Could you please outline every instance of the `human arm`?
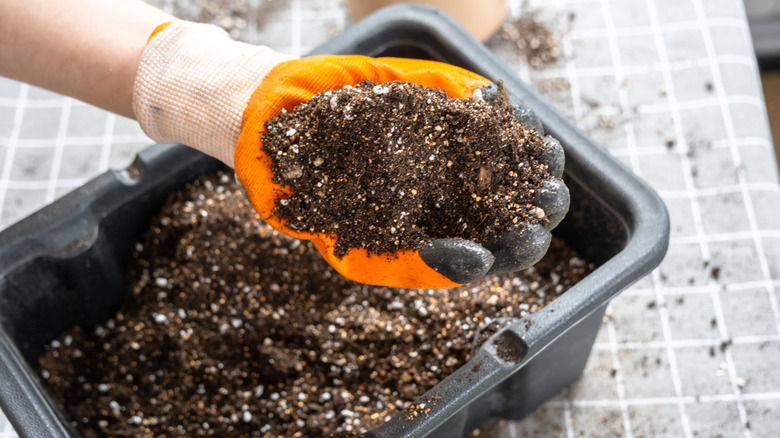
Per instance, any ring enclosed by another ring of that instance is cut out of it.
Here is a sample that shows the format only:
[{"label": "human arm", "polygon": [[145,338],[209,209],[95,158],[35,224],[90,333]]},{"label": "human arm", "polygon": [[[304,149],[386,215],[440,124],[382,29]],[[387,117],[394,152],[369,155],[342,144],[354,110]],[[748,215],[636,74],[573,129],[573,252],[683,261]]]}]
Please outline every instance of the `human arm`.
[{"label": "human arm", "polygon": [[134,118],[132,106],[133,88],[138,63],[150,34],[160,23],[172,21],[176,18],[140,0],[115,0],[109,1],[89,0],[48,1],[44,0],[0,0],[0,75],[25,82],[63,94],[127,117]]}]

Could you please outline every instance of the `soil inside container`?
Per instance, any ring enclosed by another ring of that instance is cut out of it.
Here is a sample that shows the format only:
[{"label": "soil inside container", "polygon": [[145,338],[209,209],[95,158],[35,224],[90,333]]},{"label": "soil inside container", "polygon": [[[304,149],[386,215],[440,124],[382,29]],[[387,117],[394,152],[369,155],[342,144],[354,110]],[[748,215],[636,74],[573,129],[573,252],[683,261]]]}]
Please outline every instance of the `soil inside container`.
[{"label": "soil inside container", "polygon": [[514,225],[549,223],[534,199],[542,183],[551,176],[540,158],[547,150],[540,133],[519,123],[500,80],[493,100],[484,100],[480,89],[472,99],[450,99],[444,91],[404,82],[391,82],[379,85],[366,80],[361,85],[320,93],[290,112],[284,112],[266,122],[261,147],[270,160],[275,183],[290,188],[293,194],[277,202],[274,213],[291,229],[338,236],[334,251],[339,258],[353,248],[363,248],[375,254],[420,248],[427,241],[443,238],[463,238],[482,244]]},{"label": "soil inside container", "polygon": [[[397,414],[413,408],[413,400],[465,363],[479,344],[512,318],[520,318],[543,307],[589,273],[593,269],[560,239],[554,239],[547,256],[533,268],[517,273],[489,277],[467,286],[445,290],[405,290],[361,285],[346,280],[328,266],[310,243],[280,235],[261,222],[230,175],[203,176],[172,196],[137,245],[128,270],[128,291],[123,305],[113,318],[98,327],[74,328],[53,341],[39,361],[42,376],[71,419],[74,427],[86,437],[111,436],[347,436],[372,429]],[[425,415],[424,410],[416,409],[414,415]]]}]

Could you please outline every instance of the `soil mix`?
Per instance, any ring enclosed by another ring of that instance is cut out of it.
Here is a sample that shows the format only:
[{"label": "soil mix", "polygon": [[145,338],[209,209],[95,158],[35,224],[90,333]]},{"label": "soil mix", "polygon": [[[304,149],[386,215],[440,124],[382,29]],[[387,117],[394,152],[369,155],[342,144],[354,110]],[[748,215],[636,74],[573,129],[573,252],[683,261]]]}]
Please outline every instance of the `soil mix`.
[{"label": "soil mix", "polygon": [[277,203],[275,212],[291,229],[338,236],[334,254],[343,256],[352,248],[364,248],[371,253],[385,253],[418,248],[425,242],[441,238],[465,238],[481,244],[515,224],[547,222],[543,211],[533,203],[534,194],[549,175],[547,167],[538,160],[546,149],[540,134],[518,123],[503,86],[499,80],[497,97],[490,102],[480,98],[481,92],[468,99],[449,99],[444,91],[402,82],[394,82],[378,85],[366,80],[360,85],[322,93],[295,108],[293,112],[284,112],[266,122],[262,148],[270,160],[275,183],[291,187],[293,194]]},{"label": "soil mix", "polygon": [[511,318],[520,318],[543,307],[593,270],[560,240],[554,239],[547,256],[534,267],[518,273],[487,277],[468,286],[444,290],[409,290],[368,286],[350,282],[331,269],[309,242],[287,238],[261,222],[230,175],[220,174],[202,177],[171,197],[136,247],[127,272],[128,290],[123,305],[110,320],[96,327],[74,328],[53,341],[39,361],[42,377],[72,420],[72,425],[86,437],[121,436],[347,436],[374,428],[399,412],[426,415],[413,401],[468,360],[475,348]]}]

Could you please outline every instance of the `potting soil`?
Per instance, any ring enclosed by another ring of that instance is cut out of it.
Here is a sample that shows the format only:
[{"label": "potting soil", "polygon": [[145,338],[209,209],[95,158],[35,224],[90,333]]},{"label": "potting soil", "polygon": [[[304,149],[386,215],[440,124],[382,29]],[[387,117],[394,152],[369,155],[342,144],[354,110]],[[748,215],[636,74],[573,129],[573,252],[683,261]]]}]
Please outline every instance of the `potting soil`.
[{"label": "potting soil", "polygon": [[[128,289],[124,303],[114,317],[96,327],[72,328],[53,342],[39,361],[41,373],[57,401],[62,403],[75,428],[86,437],[125,436],[287,436],[310,437],[359,433],[373,428],[399,413],[426,415],[413,400],[469,360],[474,349],[510,317],[519,318],[543,307],[586,275],[593,269],[559,239],[554,239],[547,256],[534,267],[522,272],[489,277],[464,287],[441,290],[407,290],[368,286],[348,281],[329,267],[310,243],[280,235],[259,220],[230,175],[220,174],[202,177],[171,197],[136,247],[128,269]],[[470,369],[478,373],[480,363]]]},{"label": "potting soil", "polygon": [[450,99],[444,91],[404,82],[393,82],[379,85],[366,81],[360,85],[318,94],[291,112],[284,112],[266,122],[261,147],[270,160],[275,183],[292,189],[292,196],[278,201],[274,214],[285,220],[287,227],[295,230],[336,235],[335,255],[342,256],[352,248],[364,248],[371,253],[385,253],[421,247],[425,242],[440,238],[465,238],[481,244],[512,226],[525,223],[546,223],[543,210],[534,204],[534,194],[549,176],[546,165],[538,161],[546,148],[539,133],[520,124],[514,117],[514,111],[500,82],[497,97],[491,102],[478,98]]}]

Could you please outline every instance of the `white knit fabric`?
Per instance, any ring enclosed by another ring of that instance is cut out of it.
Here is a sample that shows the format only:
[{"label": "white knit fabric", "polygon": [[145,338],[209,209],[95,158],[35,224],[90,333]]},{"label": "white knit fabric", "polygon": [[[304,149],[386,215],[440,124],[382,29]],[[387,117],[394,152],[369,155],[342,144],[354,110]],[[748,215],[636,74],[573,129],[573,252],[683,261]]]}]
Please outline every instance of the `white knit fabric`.
[{"label": "white knit fabric", "polygon": [[172,23],[152,38],[142,54],[135,80],[133,102],[135,115],[144,132],[157,142],[180,142],[206,153],[233,167],[235,146],[239,136],[243,113],[251,95],[274,66],[293,57],[277,53],[268,47],[251,45],[232,40],[226,32],[217,26],[182,21]]}]

